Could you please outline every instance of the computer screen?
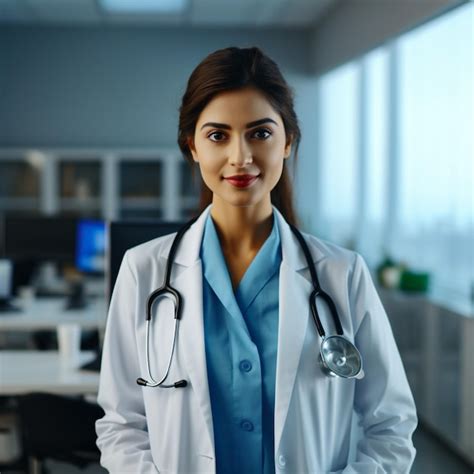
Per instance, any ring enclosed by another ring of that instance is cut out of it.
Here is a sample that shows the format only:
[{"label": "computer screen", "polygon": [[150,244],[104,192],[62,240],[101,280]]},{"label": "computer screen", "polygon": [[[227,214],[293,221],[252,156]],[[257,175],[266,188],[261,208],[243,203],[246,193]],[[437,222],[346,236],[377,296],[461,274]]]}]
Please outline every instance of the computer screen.
[{"label": "computer screen", "polygon": [[0,258],[0,300],[5,300],[10,298],[12,290],[12,275],[13,269],[12,262],[9,260]]},{"label": "computer screen", "polygon": [[74,263],[75,257],[77,218],[73,217],[20,216],[6,215],[4,222],[4,257],[17,261],[34,260],[35,262],[48,261]]},{"label": "computer screen", "polygon": [[76,253],[75,264],[77,269],[85,273],[92,274],[104,274],[105,270],[105,255],[107,238],[106,237],[107,229],[104,220],[80,219],[77,224],[76,243]]},{"label": "computer screen", "polygon": [[123,257],[127,249],[161,236],[175,232],[184,225],[184,222],[143,221],[122,221],[120,222],[111,222],[109,230],[108,266],[107,291],[109,299],[110,300],[111,295]]}]

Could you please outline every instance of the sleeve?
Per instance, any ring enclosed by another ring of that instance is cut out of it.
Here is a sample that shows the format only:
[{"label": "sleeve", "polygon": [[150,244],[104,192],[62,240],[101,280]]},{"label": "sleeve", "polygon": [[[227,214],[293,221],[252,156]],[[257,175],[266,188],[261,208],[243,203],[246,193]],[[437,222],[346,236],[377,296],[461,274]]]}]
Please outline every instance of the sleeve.
[{"label": "sleeve", "polygon": [[359,424],[363,430],[363,434],[357,445],[355,461],[348,464],[341,474],[381,474],[386,473],[409,474],[416,452],[412,442],[412,435],[417,425],[417,417],[415,404],[388,318],[376,291],[366,264],[360,255],[356,254],[350,293],[350,302],[355,325],[355,344],[362,356],[365,377],[356,381],[354,409],[360,418]]},{"label": "sleeve", "polygon": [[135,334],[135,310],[137,290],[137,280],[132,271],[129,261],[129,252],[127,251],[122,261],[110,303],[104,340],[98,397],[97,401],[105,413],[104,417],[96,421],[97,445],[101,453],[101,465],[111,473],[138,473],[157,474],[158,470],[154,464],[151,453],[142,391],[142,387],[136,384],[136,380],[140,375]]}]

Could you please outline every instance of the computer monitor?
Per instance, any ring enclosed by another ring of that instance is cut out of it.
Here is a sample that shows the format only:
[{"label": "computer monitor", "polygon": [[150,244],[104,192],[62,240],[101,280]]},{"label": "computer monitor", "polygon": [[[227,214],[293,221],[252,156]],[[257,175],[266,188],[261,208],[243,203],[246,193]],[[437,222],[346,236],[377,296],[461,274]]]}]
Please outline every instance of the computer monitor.
[{"label": "computer monitor", "polygon": [[184,222],[143,221],[118,221],[116,222],[111,222],[109,228],[108,267],[107,290],[109,301],[111,297],[113,289],[123,257],[127,249],[161,236],[175,232],[184,225]]},{"label": "computer monitor", "polygon": [[11,298],[12,292],[12,284],[13,266],[11,260],[5,259],[0,258],[0,300],[7,300]]},{"label": "computer monitor", "polygon": [[8,313],[14,311],[19,311],[19,308],[9,302],[12,296],[13,265],[11,260],[0,258],[0,314],[4,313]]},{"label": "computer monitor", "polygon": [[[143,221],[132,220],[134,221],[118,221],[109,223],[108,231],[107,268],[107,287],[108,301],[110,301],[112,293],[125,252],[130,248],[153,239],[176,231],[185,224],[182,222]],[[99,350],[97,356],[90,362],[81,366],[82,369],[96,371],[100,371],[101,361],[101,350]]]},{"label": "computer monitor", "polygon": [[102,220],[84,219],[80,219],[77,224],[76,239],[76,253],[75,260],[76,268],[84,273],[94,275],[103,275],[105,272],[105,249],[107,240],[106,235],[106,223]]},{"label": "computer monitor", "polygon": [[77,217],[18,216],[6,215],[4,223],[4,251],[5,257],[16,261],[34,260],[35,262],[48,261],[63,263],[74,263],[75,257]]}]

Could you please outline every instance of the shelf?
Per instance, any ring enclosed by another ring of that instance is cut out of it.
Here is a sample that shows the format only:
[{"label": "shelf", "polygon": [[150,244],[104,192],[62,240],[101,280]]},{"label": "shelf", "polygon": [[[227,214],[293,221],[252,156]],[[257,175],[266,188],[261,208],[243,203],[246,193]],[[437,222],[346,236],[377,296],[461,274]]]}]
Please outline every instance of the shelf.
[{"label": "shelf", "polygon": [[0,199],[0,210],[7,211],[27,211],[40,212],[40,202],[38,197],[34,198],[28,197],[20,198],[22,197],[4,197]]},{"label": "shelf", "polygon": [[68,149],[0,149],[0,211],[16,213],[33,213],[43,215],[73,215],[102,218],[112,220],[122,218],[162,218],[178,220],[198,208],[199,196],[199,168],[195,167],[196,177],[192,177],[192,166],[184,160],[180,151],[176,149]]},{"label": "shelf", "polygon": [[143,208],[148,209],[160,208],[162,204],[162,199],[154,197],[129,197],[125,198],[120,198],[120,207],[123,209],[139,209]]}]

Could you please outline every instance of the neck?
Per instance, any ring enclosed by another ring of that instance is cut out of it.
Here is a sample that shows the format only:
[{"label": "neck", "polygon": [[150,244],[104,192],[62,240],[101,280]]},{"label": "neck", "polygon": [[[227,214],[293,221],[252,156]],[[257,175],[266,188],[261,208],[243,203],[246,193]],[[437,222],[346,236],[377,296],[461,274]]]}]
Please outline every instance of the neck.
[{"label": "neck", "polygon": [[273,222],[273,211],[270,199],[253,206],[243,207],[233,206],[220,200],[214,195],[210,212],[213,220],[224,252],[237,256],[257,252],[271,233]]}]

